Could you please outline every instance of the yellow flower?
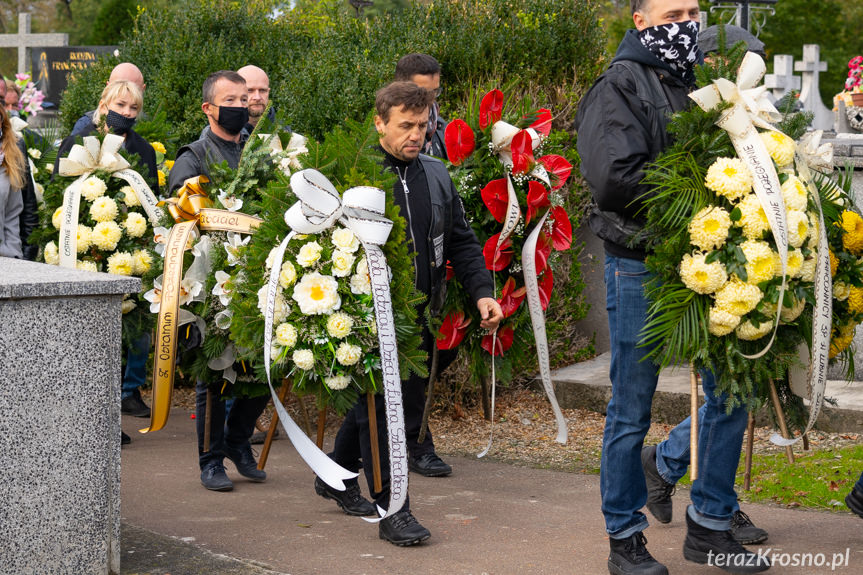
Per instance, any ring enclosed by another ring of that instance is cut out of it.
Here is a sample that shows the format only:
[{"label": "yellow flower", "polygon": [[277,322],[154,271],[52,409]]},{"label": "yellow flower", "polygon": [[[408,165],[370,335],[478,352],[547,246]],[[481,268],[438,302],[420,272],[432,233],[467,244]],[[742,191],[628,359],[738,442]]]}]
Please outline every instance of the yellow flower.
[{"label": "yellow flower", "polygon": [[856,255],[860,255],[863,250],[863,218],[855,212],[848,210],[842,212],[841,217],[841,226],[844,231],[842,238],[843,245],[847,250]]},{"label": "yellow flower", "polygon": [[97,198],[104,195],[107,190],[107,187],[104,181],[95,176],[91,176],[82,183],[81,190],[81,195],[86,199],[91,202]]},{"label": "yellow flower", "polygon": [[132,275],[134,267],[134,262],[131,254],[127,252],[117,252],[112,254],[109,257],[107,261],[107,270],[109,274],[129,276]]},{"label": "yellow flower", "polygon": [[52,223],[55,228],[59,230],[61,226],[61,223],[63,211],[63,205],[57,208],[52,216]]},{"label": "yellow flower", "polygon": [[332,242],[336,247],[345,252],[353,253],[359,248],[359,242],[354,233],[350,229],[344,228],[336,228],[332,234]]},{"label": "yellow flower", "polygon": [[746,195],[737,205],[741,212],[741,218],[735,225],[742,227],[744,236],[749,239],[761,239],[764,232],[770,229],[770,225],[765,212],[757,195],[753,193]]},{"label": "yellow flower", "polygon": [[147,221],[144,216],[136,212],[129,212],[126,219],[123,224],[123,226],[130,237],[142,237],[147,230]]},{"label": "yellow flower", "polygon": [[292,297],[298,304],[302,313],[306,315],[325,314],[339,309],[341,305],[341,299],[338,293],[338,284],[335,278],[317,273],[306,273],[294,287]]},{"label": "yellow flower", "polygon": [[817,214],[813,212],[808,212],[810,232],[807,246],[814,249],[818,247],[820,243],[820,237],[819,218]]},{"label": "yellow flower", "polygon": [[851,293],[851,285],[841,281],[837,281],[833,283],[832,289],[833,293],[833,298],[839,301],[843,301],[847,300]]},{"label": "yellow flower", "polygon": [[320,259],[322,248],[316,241],[312,241],[301,246],[296,258],[297,263],[304,267],[308,268]]},{"label": "yellow flower", "polygon": [[296,366],[300,369],[308,371],[314,367],[314,355],[312,351],[307,349],[293,351],[292,359]]},{"label": "yellow flower", "polygon": [[806,300],[802,298],[800,299],[794,298],[794,303],[790,308],[783,306],[780,315],[782,322],[789,323],[797,319],[803,311],[806,304]]},{"label": "yellow flower", "polygon": [[151,141],[151,145],[155,151],[160,153],[162,154],[166,154],[166,150],[164,145],[160,142],[156,141],[152,142]]},{"label": "yellow flower", "polygon": [[175,162],[174,160],[166,160],[164,161],[164,165],[168,170],[168,171],[172,170],[173,167]]},{"label": "yellow flower", "polygon": [[[798,250],[788,251],[787,268],[787,275],[793,278],[797,278],[801,276],[803,272],[803,268],[804,258],[802,252]],[[777,275],[781,273],[781,264],[777,271]],[[778,260],[778,254],[776,254],[777,258]]]},{"label": "yellow flower", "polygon": [[120,189],[120,191],[123,195],[123,201],[127,207],[135,207],[140,205],[140,202],[134,190],[131,186],[125,186]]},{"label": "yellow flower", "polygon": [[133,267],[133,274],[137,276],[141,276],[149,270],[152,264],[152,255],[146,250],[136,250],[132,255],[134,264]]},{"label": "yellow flower", "polygon": [[727,273],[723,264],[719,261],[715,261],[709,264],[705,263],[706,254],[696,253],[694,254],[685,254],[680,266],[680,275],[684,284],[691,290],[701,294],[709,294],[713,293],[725,284],[727,280]]},{"label": "yellow flower", "polygon": [[292,285],[296,280],[297,274],[292,262],[287,261],[282,264],[279,277],[279,284],[284,289]]},{"label": "yellow flower", "polygon": [[337,249],[332,253],[332,274],[337,277],[345,277],[351,274],[353,264],[356,258],[353,254]]},{"label": "yellow flower", "polygon": [[806,213],[798,210],[788,210],[787,216],[788,244],[798,249],[808,237],[809,233],[809,220]]},{"label": "yellow flower", "polygon": [[735,329],[740,322],[741,317],[713,307],[712,307],[709,312],[709,332],[713,335],[721,337],[730,333]]},{"label": "yellow flower", "polygon": [[281,346],[290,349],[296,344],[298,335],[296,328],[292,325],[288,323],[280,323],[275,330],[276,342]]},{"label": "yellow flower", "polygon": [[77,229],[77,237],[76,250],[78,254],[83,253],[89,249],[90,245],[95,243],[92,236],[93,230],[87,226],[78,224]]},{"label": "yellow flower", "polygon": [[91,217],[98,222],[102,222],[113,221],[117,216],[119,212],[118,206],[114,200],[106,196],[101,196],[92,201],[89,212]]},{"label": "yellow flower", "polygon": [[776,267],[776,263],[774,259],[774,253],[767,242],[754,240],[748,240],[742,243],[740,247],[746,258],[745,268],[747,273],[747,283],[755,285],[773,278],[775,274]]},{"label": "yellow flower", "polygon": [[84,271],[95,272],[99,271],[97,266],[95,262],[88,260],[80,260],[76,262],[76,269]]},{"label": "yellow flower", "polygon": [[801,266],[800,277],[802,281],[809,282],[813,282],[814,280],[817,269],[817,259],[813,257],[804,260]]},{"label": "yellow flower", "polygon": [[728,235],[728,231],[732,223],[728,212],[721,207],[709,206],[699,211],[693,218],[689,225],[690,241],[694,245],[702,250],[709,250],[716,249],[724,245]]},{"label": "yellow flower", "polygon": [[135,309],[136,305],[137,305],[135,301],[126,297],[121,303],[121,308],[122,314],[126,314],[130,312]]},{"label": "yellow flower", "polygon": [[735,158],[719,158],[709,167],[705,181],[706,187],[718,194],[724,196],[733,201],[743,197],[752,190],[752,175],[748,168],[742,160]]},{"label": "yellow flower", "polygon": [[793,160],[796,146],[794,140],[781,132],[775,131],[768,131],[760,134],[762,140],[766,146],[771,157],[776,163],[780,167],[790,164]]},{"label": "yellow flower", "polygon": [[829,355],[830,360],[831,359],[843,352],[854,340],[855,324],[848,324],[833,330]]},{"label": "yellow flower", "polygon": [[164,187],[166,184],[166,174],[161,170],[157,170],[158,182],[159,187]]},{"label": "yellow flower", "polygon": [[808,192],[806,187],[800,179],[791,174],[783,185],[782,183],[781,189],[786,209],[793,210],[805,211],[808,204]]},{"label": "yellow flower", "polygon": [[715,307],[719,310],[738,316],[742,316],[754,309],[762,299],[763,294],[757,286],[742,282],[735,277],[716,292]]},{"label": "yellow flower", "polygon": [[362,355],[360,347],[343,341],[336,350],[336,359],[341,365],[348,366],[354,365],[358,363]]},{"label": "yellow flower", "polygon": [[848,299],[849,310],[855,313],[863,313],[863,288],[851,287],[850,292]]},{"label": "yellow flower", "polygon": [[835,277],[838,269],[838,259],[830,249],[829,251],[830,267],[831,277]]},{"label": "yellow flower", "polygon": [[92,244],[99,249],[105,251],[111,251],[116,249],[118,243],[122,236],[122,231],[119,225],[112,220],[107,222],[99,222],[93,229],[90,235]]},{"label": "yellow flower", "polygon": [[346,337],[350,334],[353,327],[353,321],[350,316],[342,312],[338,312],[329,316],[326,324],[327,330],[330,336],[336,338],[342,338]]},{"label": "yellow flower", "polygon": [[45,245],[43,254],[44,260],[46,264],[55,265],[59,265],[59,255],[58,248],[54,241],[50,241]]},{"label": "yellow flower", "polygon": [[762,322],[757,328],[749,319],[739,324],[736,329],[736,333],[737,337],[743,340],[750,341],[756,340],[771,332],[774,323],[768,321]]}]

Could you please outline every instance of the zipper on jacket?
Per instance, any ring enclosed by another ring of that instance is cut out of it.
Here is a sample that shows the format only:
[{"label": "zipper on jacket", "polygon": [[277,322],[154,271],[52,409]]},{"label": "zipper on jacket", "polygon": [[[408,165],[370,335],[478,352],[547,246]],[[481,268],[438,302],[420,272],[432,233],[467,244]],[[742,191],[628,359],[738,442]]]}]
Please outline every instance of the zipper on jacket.
[{"label": "zipper on jacket", "polygon": [[408,229],[411,237],[412,247],[417,255],[414,256],[415,278],[415,286],[418,286],[418,271],[417,264],[418,250],[414,235],[410,205],[410,194],[406,179],[407,175],[407,165],[405,167],[404,177],[397,166],[396,170],[403,186],[407,216]]}]

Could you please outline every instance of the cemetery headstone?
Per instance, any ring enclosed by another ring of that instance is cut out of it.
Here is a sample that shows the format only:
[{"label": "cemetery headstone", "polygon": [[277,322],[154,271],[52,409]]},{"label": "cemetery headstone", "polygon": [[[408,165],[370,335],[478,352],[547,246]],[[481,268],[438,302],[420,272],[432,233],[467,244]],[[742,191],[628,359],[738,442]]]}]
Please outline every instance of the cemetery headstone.
[{"label": "cemetery headstone", "polygon": [[49,33],[31,34],[31,15],[28,13],[20,13],[18,31],[16,34],[0,34],[0,48],[17,48],[18,52],[18,68],[17,73],[23,74],[28,72],[27,65],[28,61],[27,52],[31,47],[42,46],[64,46],[68,44],[68,35],[64,33]]},{"label": "cemetery headstone", "polygon": [[833,125],[833,114],[823,103],[820,95],[819,74],[827,70],[827,63],[820,60],[820,47],[816,44],[806,44],[803,48],[803,60],[795,63],[794,70],[802,73],[802,86],[800,94],[800,99],[805,110],[814,113],[812,128],[818,130],[830,130]]},{"label": "cemetery headstone", "polygon": [[46,101],[51,102],[58,106],[64,92],[70,80],[74,78],[76,73],[96,63],[100,56],[116,52],[117,46],[65,46],[63,47],[44,47],[33,50],[32,59],[33,81],[46,97]]},{"label": "cemetery headstone", "polygon": [[774,74],[767,74],[764,79],[764,84],[771,92],[777,102],[788,93],[793,90],[799,91],[801,88],[801,81],[800,77],[794,75],[794,58],[790,55],[774,55]]}]

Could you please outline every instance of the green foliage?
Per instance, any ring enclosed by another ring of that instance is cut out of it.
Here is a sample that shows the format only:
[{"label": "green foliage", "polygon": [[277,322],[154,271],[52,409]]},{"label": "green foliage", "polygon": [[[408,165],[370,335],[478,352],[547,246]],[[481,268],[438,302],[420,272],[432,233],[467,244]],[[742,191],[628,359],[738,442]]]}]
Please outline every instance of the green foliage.
[{"label": "green foliage", "polygon": [[123,35],[132,29],[138,9],[138,0],[110,0],[101,4],[87,41],[94,45],[111,45],[118,44],[121,40]]}]

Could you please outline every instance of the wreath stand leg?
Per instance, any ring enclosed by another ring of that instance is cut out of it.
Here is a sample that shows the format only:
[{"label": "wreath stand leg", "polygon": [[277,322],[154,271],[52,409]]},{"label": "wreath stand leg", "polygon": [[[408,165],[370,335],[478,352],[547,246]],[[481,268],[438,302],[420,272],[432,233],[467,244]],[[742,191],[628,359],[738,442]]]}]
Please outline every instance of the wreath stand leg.
[{"label": "wreath stand leg", "polygon": [[690,479],[694,482],[698,477],[699,468],[698,461],[698,380],[694,366],[690,365],[691,410],[690,452]]},{"label": "wreath stand leg", "polygon": [[753,451],[755,423],[754,413],[750,412],[748,418],[745,452],[745,466],[743,487],[744,491],[750,491],[751,487],[751,476],[753,460]]},{"label": "wreath stand leg", "polygon": [[212,393],[208,385],[206,393],[205,422],[203,445],[203,450],[205,453],[210,451],[211,433],[212,405]]},{"label": "wreath stand leg", "polygon": [[306,406],[305,401],[303,396],[297,395],[296,397],[298,401],[300,410],[301,417],[303,422],[303,426],[305,431],[308,436],[312,436],[312,431],[309,414]]},{"label": "wreath stand leg", "polygon": [[373,477],[374,489],[376,493],[380,493],[382,489],[381,468],[379,448],[375,401],[373,392],[369,391],[367,394],[367,401],[369,421],[371,450],[373,471]]},{"label": "wreath stand leg", "polygon": [[481,396],[483,413],[485,420],[490,421],[492,420],[492,416],[490,398],[490,391],[489,381],[491,377],[490,375],[481,377]]},{"label": "wreath stand leg", "polygon": [[422,418],[421,425],[418,435],[417,443],[422,444],[424,441],[428,427],[428,421],[433,402],[434,385],[437,377],[439,352],[438,347],[433,345],[431,364],[429,374],[429,379],[427,391],[427,395]]},{"label": "wreath stand leg", "polygon": [[326,411],[325,407],[318,411],[316,444],[319,449],[322,449],[323,447],[324,432],[327,418]]},{"label": "wreath stand leg", "polygon": [[[274,411],[265,440],[259,460],[258,465],[258,470],[264,470],[275,434],[278,428],[279,418],[278,411]],[[278,398],[279,401],[283,406],[290,386],[289,381],[286,377],[282,383]]]},{"label": "wreath stand leg", "polygon": [[[781,404],[775,384],[772,378],[768,379],[770,393],[775,412],[782,437],[789,440],[791,437],[788,430]],[[789,445],[785,447],[788,461],[791,465],[795,463],[795,458],[793,452],[792,446]]]}]

